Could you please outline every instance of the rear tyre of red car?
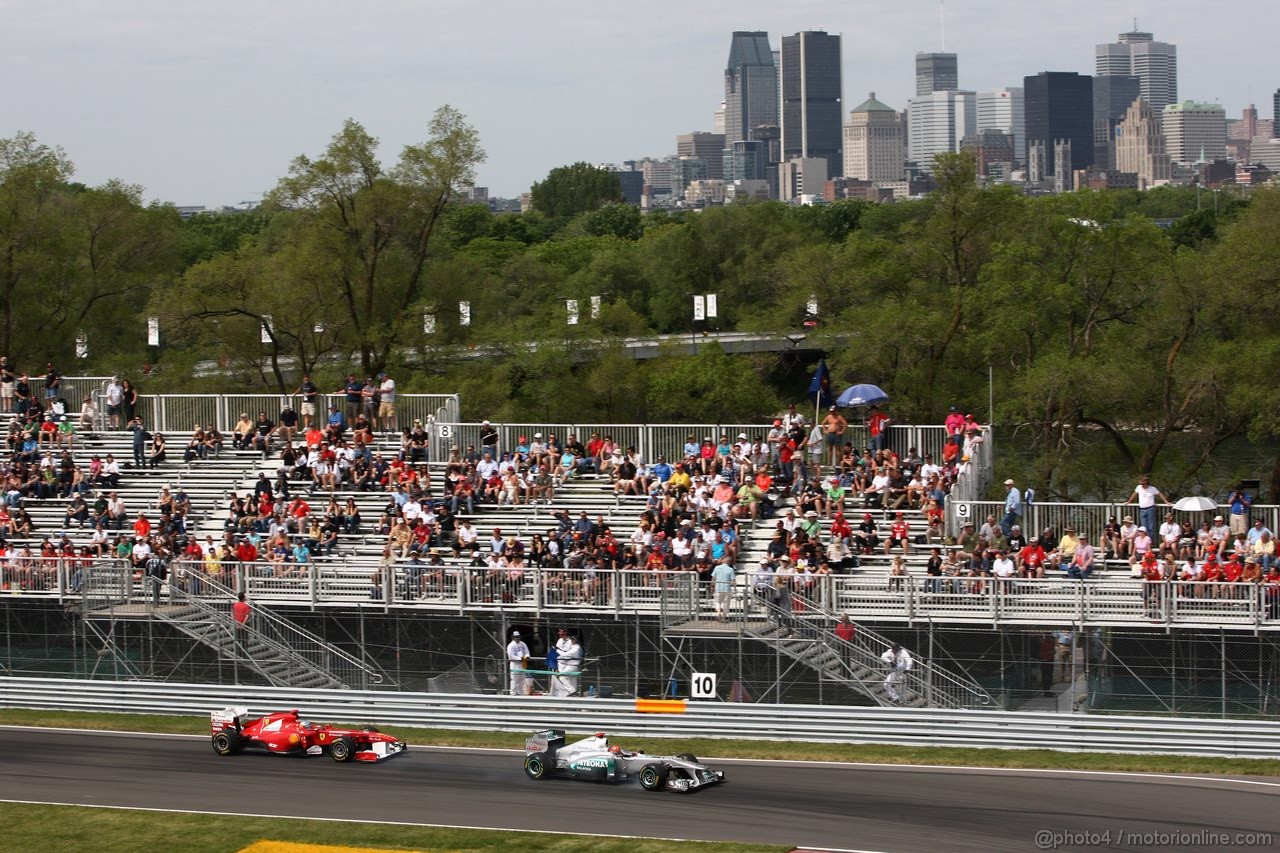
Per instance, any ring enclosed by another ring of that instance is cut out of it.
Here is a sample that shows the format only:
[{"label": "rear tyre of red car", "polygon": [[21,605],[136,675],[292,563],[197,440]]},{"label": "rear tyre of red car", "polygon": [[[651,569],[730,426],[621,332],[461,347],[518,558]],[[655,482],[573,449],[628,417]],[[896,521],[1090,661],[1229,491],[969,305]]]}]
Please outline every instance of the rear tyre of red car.
[{"label": "rear tyre of red car", "polygon": [[219,755],[225,756],[235,754],[241,751],[240,734],[234,731],[225,730],[217,733],[212,736],[212,748]]},{"label": "rear tyre of red car", "polygon": [[534,781],[539,781],[545,779],[547,774],[547,768],[541,753],[527,756],[524,763],[524,769],[527,776]]},{"label": "rear tyre of red car", "polygon": [[661,791],[666,787],[667,775],[667,768],[663,765],[654,763],[643,766],[639,773],[639,781],[642,788],[647,791]]},{"label": "rear tyre of red car", "polygon": [[344,736],[333,742],[330,747],[330,755],[333,760],[339,762],[344,762],[352,759],[356,751],[356,746],[355,742],[352,738]]}]

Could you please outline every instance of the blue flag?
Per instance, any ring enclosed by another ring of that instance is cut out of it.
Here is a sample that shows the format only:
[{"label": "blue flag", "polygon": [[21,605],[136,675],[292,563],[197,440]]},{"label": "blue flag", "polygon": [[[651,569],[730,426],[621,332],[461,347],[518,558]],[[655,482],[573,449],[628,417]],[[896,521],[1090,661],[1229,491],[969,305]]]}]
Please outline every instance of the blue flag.
[{"label": "blue flag", "polygon": [[824,359],[821,359],[808,389],[808,398],[819,407],[829,405],[831,401],[829,371]]}]

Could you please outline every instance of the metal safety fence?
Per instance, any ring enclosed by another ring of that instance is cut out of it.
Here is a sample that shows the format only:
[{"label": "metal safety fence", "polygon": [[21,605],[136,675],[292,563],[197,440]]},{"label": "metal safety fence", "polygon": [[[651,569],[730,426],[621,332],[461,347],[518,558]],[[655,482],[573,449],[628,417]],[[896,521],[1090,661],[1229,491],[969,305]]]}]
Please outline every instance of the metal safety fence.
[{"label": "metal safety fence", "polygon": [[[1119,524],[1127,517],[1133,518],[1135,524],[1142,524],[1137,505],[1120,502],[1044,502],[1024,506],[1020,521],[1023,532],[1032,537],[1046,530],[1059,537],[1068,527],[1095,543],[1108,523]],[[954,494],[946,505],[946,527],[950,535],[957,535],[965,524],[973,523],[976,529],[991,519],[1001,521],[1005,513],[1003,501],[969,500]],[[1148,531],[1155,542],[1159,540],[1159,525],[1170,513],[1183,530],[1193,537],[1202,524],[1218,515],[1231,520],[1231,507],[1227,504],[1218,504],[1214,510],[1200,511],[1186,511],[1164,506],[1157,507],[1155,529]],[[1274,534],[1280,524],[1280,505],[1254,503],[1245,517],[1246,526],[1259,519]]]},{"label": "metal safety fence", "polygon": [[608,731],[613,735],[944,746],[1262,758],[1280,758],[1280,722],[1229,720],[1200,721],[1186,718],[1064,715],[1047,713],[757,704],[711,701],[677,703],[664,709],[675,713],[652,714],[639,711],[634,700],[575,697],[464,696],[426,693],[289,689],[240,686],[0,677],[0,707],[201,716],[226,706],[247,706],[253,715],[294,707],[309,718],[445,729],[518,732],[555,727],[575,732]]},{"label": "metal safety fence", "polygon": [[[1280,585],[1240,582],[1142,581],[1133,579],[878,578],[833,575],[801,575],[789,580],[796,593],[809,597],[827,611],[846,614],[855,621],[918,622],[1001,625],[1077,625],[1226,628],[1236,630],[1280,630]],[[207,563],[175,561],[163,596],[171,584],[185,594],[217,594],[221,583],[260,602],[316,606],[369,605],[455,612],[511,611],[654,616],[660,612],[663,594],[692,576],[684,571],[472,567],[455,563],[397,562],[363,567],[338,563],[219,563],[211,577]],[[92,561],[84,558],[34,558],[28,561],[0,562],[0,592],[69,600],[79,598]],[[699,615],[715,614],[711,582],[697,583]],[[121,591],[126,600],[145,600],[141,582]],[[746,593],[756,581],[750,574],[739,574],[738,591]]]}]

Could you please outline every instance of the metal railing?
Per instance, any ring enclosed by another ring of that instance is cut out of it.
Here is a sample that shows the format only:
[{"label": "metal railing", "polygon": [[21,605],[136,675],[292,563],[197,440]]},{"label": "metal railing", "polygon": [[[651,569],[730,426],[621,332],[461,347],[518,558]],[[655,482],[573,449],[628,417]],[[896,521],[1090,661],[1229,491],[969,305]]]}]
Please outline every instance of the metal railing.
[{"label": "metal railing", "polygon": [[[1137,505],[1122,503],[1072,503],[1046,502],[1033,504],[1024,510],[1020,526],[1025,534],[1033,537],[1046,528],[1059,537],[1068,526],[1095,542],[1109,520],[1120,522],[1127,516],[1133,517],[1136,524],[1141,524]],[[947,532],[956,536],[964,523],[972,523],[978,528],[992,515],[998,522],[1004,515],[1004,501],[969,500],[962,496],[954,496],[947,501],[946,514]],[[1186,532],[1189,528],[1193,536],[1203,522],[1218,514],[1230,520],[1230,505],[1220,503],[1215,511],[1189,512],[1162,506],[1157,508],[1157,529],[1149,532],[1153,540],[1159,540],[1158,526],[1169,512]],[[1280,523],[1280,505],[1255,504],[1249,510],[1249,523],[1258,518],[1274,533]]]},{"label": "metal railing", "polygon": [[[830,585],[816,583],[790,590],[791,610],[786,610],[764,597],[748,592],[743,593],[738,617],[745,631],[768,641],[776,641],[767,633],[753,632],[750,627],[757,613],[765,615],[788,632],[834,651],[846,679],[857,682],[880,703],[889,704],[881,687],[888,668],[881,657],[893,642],[862,624],[857,624],[851,640],[842,639],[833,633],[838,616],[822,605],[821,600],[829,598]],[[940,668],[927,658],[921,649],[910,650],[914,661],[912,669],[898,672],[896,688],[904,697],[918,697],[931,707],[980,708],[995,706],[997,701],[975,681]]]},{"label": "metal railing", "polygon": [[207,716],[210,710],[241,704],[257,715],[294,707],[311,719],[478,731],[526,732],[553,726],[575,732],[606,731],[618,737],[683,737],[997,748],[1262,758],[1280,757],[1280,722],[1162,717],[1061,715],[1049,713],[689,701],[683,714],[650,714],[639,712],[633,699],[453,695],[449,694],[281,688],[142,682],[73,680],[0,676],[0,707]]},{"label": "metal railing", "polygon": [[[829,614],[847,613],[855,621],[1003,624],[1197,627],[1280,630],[1280,585],[1239,582],[1144,581],[1112,578],[1072,579],[921,578],[915,577],[869,579],[839,574],[797,579],[795,589]],[[224,596],[233,588],[245,591],[252,601],[313,607],[370,604],[463,612],[505,610],[659,615],[663,609],[663,591],[693,576],[681,571],[560,569],[531,566],[518,570],[467,566],[456,562],[434,565],[397,561],[391,565],[366,566],[324,562],[303,565],[223,563]],[[106,579],[89,571],[90,562],[77,558],[34,558],[33,564],[0,564],[0,591],[69,601],[92,595],[103,601],[111,596],[140,596],[139,589],[120,590],[131,582]],[[202,563],[174,561],[177,575],[207,576]],[[698,595],[690,606],[703,616],[715,614],[710,596]],[[748,576],[740,572],[737,584],[746,584]]]},{"label": "metal railing", "polygon": [[[246,412],[253,421],[261,410],[275,421],[286,399],[301,413],[302,396],[271,394],[139,394],[137,412],[149,429],[154,431],[182,433],[192,430],[197,425],[214,424],[228,436],[240,414]],[[434,421],[441,412],[456,421],[460,405],[458,394],[397,394],[396,409],[398,430],[421,420],[424,425]],[[94,378],[92,382],[78,382],[76,387],[84,386],[85,394],[75,399],[67,398],[72,405],[72,414],[79,411],[79,401],[84,396],[92,396],[100,414],[99,425],[106,428],[105,384],[110,378]],[[346,411],[344,394],[321,394],[316,403],[316,420],[324,425],[329,404],[337,405],[341,411]]]},{"label": "metal railing", "polygon": [[85,568],[67,561],[56,567],[61,576],[81,570],[84,594],[81,610],[88,617],[110,618],[114,609],[127,605],[143,605],[150,617],[175,625],[200,641],[253,667],[270,680],[288,681],[318,673],[337,684],[365,688],[383,684],[385,676],[376,665],[351,654],[260,606],[251,608],[248,620],[241,627],[232,624],[231,608],[236,594],[193,562],[175,565],[168,581],[156,589],[149,578],[143,577],[125,561],[103,560]]}]

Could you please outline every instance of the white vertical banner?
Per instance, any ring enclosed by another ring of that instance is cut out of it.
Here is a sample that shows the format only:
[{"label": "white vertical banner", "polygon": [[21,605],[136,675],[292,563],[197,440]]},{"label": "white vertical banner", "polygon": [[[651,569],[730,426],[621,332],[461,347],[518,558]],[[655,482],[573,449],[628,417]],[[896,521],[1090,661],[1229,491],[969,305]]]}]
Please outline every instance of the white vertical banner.
[{"label": "white vertical banner", "polygon": [[423,312],[423,333],[426,335],[434,334],[436,330],[436,315],[431,312]]},{"label": "white vertical banner", "polygon": [[694,321],[702,321],[706,319],[706,300],[704,296],[696,294],[693,298],[693,317]]},{"label": "white vertical banner", "polygon": [[579,321],[579,305],[578,300],[572,299],[566,299],[567,325],[576,325]]},{"label": "white vertical banner", "polygon": [[461,326],[469,326],[471,323],[471,306],[469,301],[459,302],[459,322]]},{"label": "white vertical banner", "polygon": [[262,315],[262,319],[260,331],[260,338],[262,343],[271,343],[273,339],[272,336],[272,315]]},{"label": "white vertical banner", "polygon": [[592,296],[590,300],[590,315],[592,319],[598,319],[600,315],[601,305],[601,296]]},{"label": "white vertical banner", "polygon": [[86,333],[82,330],[76,332],[75,343],[75,354],[77,358],[84,359],[88,357],[89,353]]},{"label": "white vertical banner", "polygon": [[819,305],[816,296],[811,295],[806,304],[806,313],[811,316],[817,316],[819,313]]},{"label": "white vertical banner", "polygon": [[706,294],[706,316],[708,319],[717,317],[717,293]]},{"label": "white vertical banner", "polygon": [[159,318],[155,316],[150,316],[147,321],[147,340],[148,346],[156,347],[160,345],[160,335]]}]

